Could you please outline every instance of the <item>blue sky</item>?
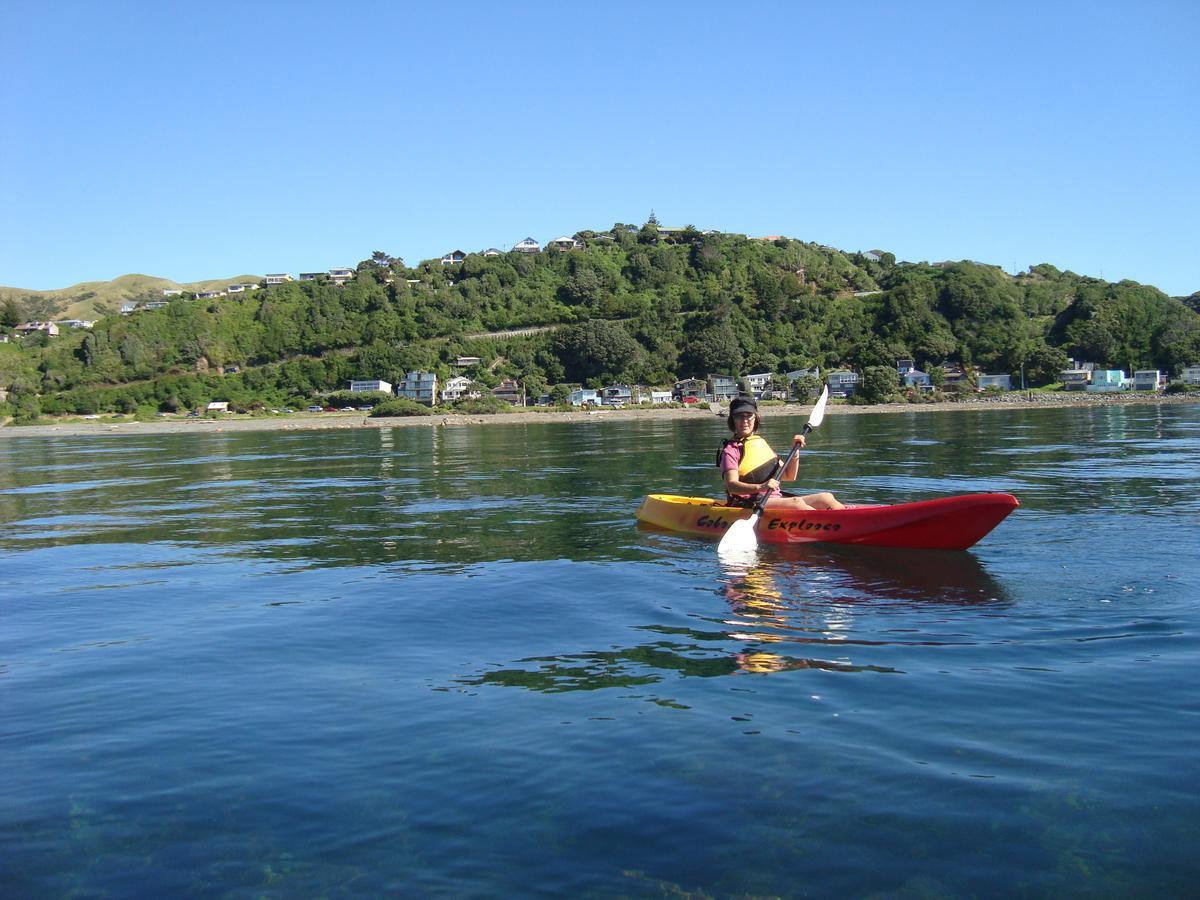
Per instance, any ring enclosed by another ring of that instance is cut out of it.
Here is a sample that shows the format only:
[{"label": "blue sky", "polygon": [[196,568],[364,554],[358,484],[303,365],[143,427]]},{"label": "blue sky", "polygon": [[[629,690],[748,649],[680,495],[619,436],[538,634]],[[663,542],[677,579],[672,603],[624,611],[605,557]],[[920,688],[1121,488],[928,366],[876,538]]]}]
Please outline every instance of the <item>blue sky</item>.
[{"label": "blue sky", "polygon": [[1200,290],[1200,53],[1200,5],[1194,2],[768,3],[445,4],[260,2],[198,3],[0,0],[0,120],[5,124],[0,153],[0,284],[45,290],[137,272],[181,281],[351,266],[378,248],[414,263],[456,248],[474,250],[645,220],[653,209],[663,224],[788,236],[853,250],[882,248],[908,260],[976,259],[1016,271],[1041,262],[1110,280],[1133,279],[1178,295]]}]

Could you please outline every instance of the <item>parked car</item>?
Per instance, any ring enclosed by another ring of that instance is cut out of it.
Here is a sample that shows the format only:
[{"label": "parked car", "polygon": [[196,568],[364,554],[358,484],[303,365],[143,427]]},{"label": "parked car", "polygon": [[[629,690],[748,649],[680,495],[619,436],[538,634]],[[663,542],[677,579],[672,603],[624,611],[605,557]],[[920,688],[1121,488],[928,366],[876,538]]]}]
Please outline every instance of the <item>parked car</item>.
[{"label": "parked car", "polygon": [[313,405],[306,408],[308,412],[322,412],[322,407],[317,405]]}]

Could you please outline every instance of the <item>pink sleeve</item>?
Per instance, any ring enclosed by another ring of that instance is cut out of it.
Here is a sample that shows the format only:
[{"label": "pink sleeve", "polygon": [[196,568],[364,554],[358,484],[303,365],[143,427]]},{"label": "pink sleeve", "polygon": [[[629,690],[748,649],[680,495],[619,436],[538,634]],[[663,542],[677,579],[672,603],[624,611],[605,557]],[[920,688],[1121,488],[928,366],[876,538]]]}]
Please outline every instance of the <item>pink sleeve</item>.
[{"label": "pink sleeve", "polygon": [[726,445],[721,453],[720,462],[720,470],[723,475],[731,469],[736,470],[739,466],[742,454],[740,446],[732,443]]}]

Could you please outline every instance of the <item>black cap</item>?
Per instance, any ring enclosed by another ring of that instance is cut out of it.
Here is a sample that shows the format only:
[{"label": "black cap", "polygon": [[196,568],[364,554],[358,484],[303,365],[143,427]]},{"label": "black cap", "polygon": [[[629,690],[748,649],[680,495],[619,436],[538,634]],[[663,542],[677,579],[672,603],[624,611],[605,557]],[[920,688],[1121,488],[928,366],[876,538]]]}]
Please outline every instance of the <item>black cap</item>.
[{"label": "black cap", "polygon": [[739,396],[730,403],[729,410],[730,417],[740,412],[749,411],[757,414],[757,403],[752,397],[744,396]]}]

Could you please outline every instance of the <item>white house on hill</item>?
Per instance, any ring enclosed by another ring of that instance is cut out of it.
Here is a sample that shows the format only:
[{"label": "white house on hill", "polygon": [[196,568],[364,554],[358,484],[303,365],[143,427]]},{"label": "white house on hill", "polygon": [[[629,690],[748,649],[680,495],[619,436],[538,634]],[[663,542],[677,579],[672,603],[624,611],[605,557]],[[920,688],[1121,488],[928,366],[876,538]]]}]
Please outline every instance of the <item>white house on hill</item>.
[{"label": "white house on hill", "polygon": [[436,403],[438,398],[437,377],[435,373],[414,371],[408,373],[402,381],[397,385],[396,395],[402,397],[432,406]]},{"label": "white house on hill", "polygon": [[478,392],[470,392],[471,379],[464,376],[455,376],[450,378],[445,382],[441,392],[442,402],[453,402],[461,399],[465,396],[469,398],[478,397]]},{"label": "white house on hill", "polygon": [[392,384],[388,382],[380,380],[352,380],[349,384],[349,390],[352,392],[377,392],[392,393]]},{"label": "white house on hill", "polygon": [[51,336],[57,336],[59,333],[59,327],[53,322],[45,322],[36,321],[32,322],[27,322],[16,326],[16,330],[21,333],[27,335],[32,333],[41,331]]}]

